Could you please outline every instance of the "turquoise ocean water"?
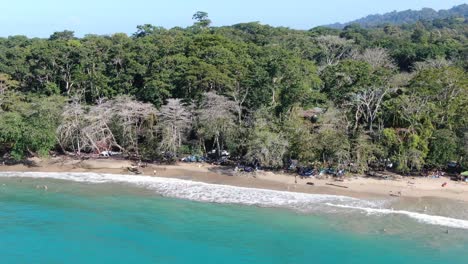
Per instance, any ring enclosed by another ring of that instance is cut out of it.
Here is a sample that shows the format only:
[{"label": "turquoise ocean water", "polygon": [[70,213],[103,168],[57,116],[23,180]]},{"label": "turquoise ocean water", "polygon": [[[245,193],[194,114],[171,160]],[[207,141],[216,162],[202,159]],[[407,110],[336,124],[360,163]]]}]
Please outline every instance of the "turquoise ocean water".
[{"label": "turquoise ocean water", "polygon": [[[468,263],[468,221],[463,219],[466,208],[462,206],[455,209],[459,214],[455,218],[449,217],[435,218],[421,214],[411,215],[402,210],[395,209],[395,213],[386,213],[387,203],[378,203],[374,206],[369,203],[341,197],[300,196],[230,187],[219,187],[180,181],[161,180],[144,184],[135,184],[140,178],[131,184],[115,178],[111,181],[105,176],[95,176],[77,182],[73,175],[65,177],[56,174],[53,180],[44,175],[34,178],[18,178],[11,174],[6,177],[0,177],[0,263],[393,263]],[[223,203],[210,203],[210,199],[218,199]],[[373,210],[364,210],[364,205],[368,205]],[[41,185],[47,185],[47,190],[42,189]],[[240,199],[238,204],[232,199]],[[448,211],[439,211],[442,215]]]}]

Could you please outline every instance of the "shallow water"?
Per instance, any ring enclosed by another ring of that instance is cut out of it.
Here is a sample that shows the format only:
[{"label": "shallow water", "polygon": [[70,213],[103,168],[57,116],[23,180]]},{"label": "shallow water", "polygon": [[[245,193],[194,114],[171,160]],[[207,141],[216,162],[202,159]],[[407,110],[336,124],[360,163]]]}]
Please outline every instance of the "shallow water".
[{"label": "shallow water", "polygon": [[[141,178],[124,179],[103,175],[80,175],[80,182],[74,181],[71,174],[55,174],[43,175],[35,174],[26,176],[37,178],[18,178],[11,174],[1,174],[0,181],[0,252],[3,263],[396,263],[468,263],[468,230],[464,228],[464,204],[450,206],[458,208],[456,218],[449,213],[456,209],[442,210],[444,201],[420,201],[420,204],[437,204],[416,216],[410,214],[420,208],[419,204],[403,204],[398,201],[365,201],[343,197],[297,194],[222,186],[207,185],[177,180],[157,179],[142,183]],[[395,206],[394,211],[411,213],[380,212]],[[224,203],[206,203],[216,199]],[[47,184],[47,190],[36,188]],[[439,214],[443,219],[433,218]]]}]

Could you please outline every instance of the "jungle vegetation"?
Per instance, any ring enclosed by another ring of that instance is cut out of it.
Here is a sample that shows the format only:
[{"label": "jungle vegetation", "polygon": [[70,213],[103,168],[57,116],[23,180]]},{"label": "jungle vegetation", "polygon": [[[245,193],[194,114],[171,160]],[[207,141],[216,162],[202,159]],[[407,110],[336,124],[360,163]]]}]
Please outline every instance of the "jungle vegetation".
[{"label": "jungle vegetation", "polygon": [[390,159],[398,172],[416,171],[428,167],[444,168],[451,160],[467,166],[468,142],[468,47],[467,43],[468,25],[463,16],[421,21],[399,25],[388,24],[367,28],[354,24],[338,29],[319,27],[308,30],[273,27],[255,22],[213,28],[207,13],[197,12],[191,27],[167,29],[148,24],[138,26],[135,34],[89,35],[79,38],[71,31],[54,32],[48,39],[13,36],[0,39],[0,154],[6,158],[21,159],[30,155],[47,156],[52,151],[73,155],[113,150],[146,160],[155,160],[169,152],[174,158],[189,154],[204,155],[214,150],[219,156],[223,150],[229,151],[232,157],[245,162],[258,161],[265,167],[279,168],[292,158],[305,165],[317,162],[335,165],[348,164],[358,171],[366,171],[372,163]]}]

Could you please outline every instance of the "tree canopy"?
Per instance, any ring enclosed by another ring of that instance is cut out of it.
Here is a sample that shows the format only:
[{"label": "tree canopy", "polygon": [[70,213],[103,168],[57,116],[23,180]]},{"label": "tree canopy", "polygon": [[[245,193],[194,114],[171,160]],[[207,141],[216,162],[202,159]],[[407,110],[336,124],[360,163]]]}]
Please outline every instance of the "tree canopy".
[{"label": "tree canopy", "polygon": [[281,27],[273,27],[255,22],[213,28],[207,12],[196,12],[192,27],[167,29],[148,24],[137,26],[136,32],[130,36],[120,33],[105,36],[89,35],[79,38],[71,31],[56,32],[47,39],[13,36],[0,39],[0,154],[18,159],[30,155],[46,155],[51,151],[80,154],[114,149],[139,158],[156,159],[167,151],[176,156],[184,154],[206,154],[213,151],[219,156],[226,149],[238,160],[249,161],[256,160],[269,167],[282,167],[288,159],[297,159],[303,164],[321,163],[339,166],[358,166],[357,170],[364,171],[373,163],[383,160],[391,160],[398,171],[405,172],[430,167],[443,167],[448,161],[456,161],[467,167],[468,104],[467,21],[451,17],[402,24],[365,28],[358,25],[350,25],[342,29],[321,27],[308,30],[297,30]]}]

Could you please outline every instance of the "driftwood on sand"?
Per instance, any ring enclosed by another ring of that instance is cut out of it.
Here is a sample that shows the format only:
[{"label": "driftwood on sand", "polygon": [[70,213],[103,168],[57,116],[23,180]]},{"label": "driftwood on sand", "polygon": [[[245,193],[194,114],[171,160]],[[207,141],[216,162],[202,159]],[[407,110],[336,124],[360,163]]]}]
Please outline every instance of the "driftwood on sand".
[{"label": "driftwood on sand", "polygon": [[134,166],[130,167],[127,167],[127,169],[128,171],[133,173],[136,174],[142,174],[142,173],[137,167],[133,167]]},{"label": "driftwood on sand", "polygon": [[344,188],[349,188],[347,186],[339,185],[331,183],[326,183],[326,185],[337,187]]}]

